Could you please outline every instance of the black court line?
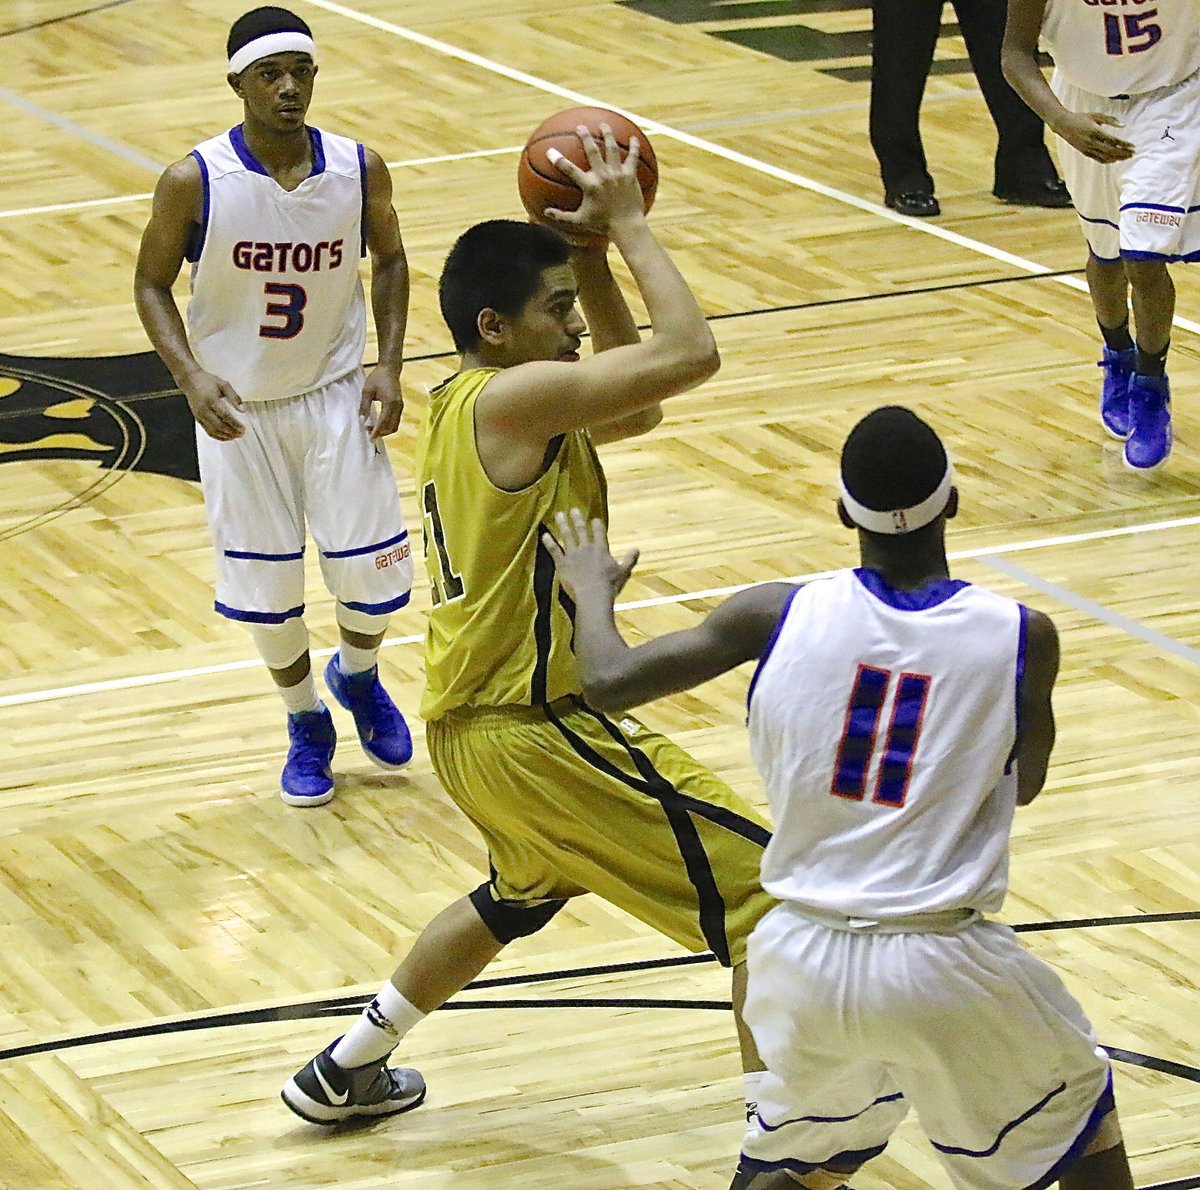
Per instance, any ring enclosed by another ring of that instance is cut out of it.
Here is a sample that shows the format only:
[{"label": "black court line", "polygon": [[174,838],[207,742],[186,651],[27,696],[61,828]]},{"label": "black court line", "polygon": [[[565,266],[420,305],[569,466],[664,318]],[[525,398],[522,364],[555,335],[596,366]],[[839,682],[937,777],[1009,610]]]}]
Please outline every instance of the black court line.
[{"label": "black court line", "polygon": [[[1025,273],[965,282],[955,282],[894,291],[881,291],[847,297],[833,298],[710,315],[706,315],[706,322],[713,322],[812,309],[952,291],[1083,274],[1084,268],[1071,268],[1033,273]],[[453,350],[405,357],[404,363],[422,362],[455,357],[459,354]],[[640,331],[651,330],[650,324],[637,324]]]},{"label": "black court line", "polygon": [[[1074,268],[1039,273],[1011,275],[966,282],[956,282],[904,290],[875,292],[847,297],[826,299],[705,316],[707,322],[717,322],[782,313],[945,292],[1081,274],[1084,269]],[[161,389],[155,391],[125,395],[112,399],[124,405],[180,394],[179,389]],[[443,359],[455,359],[459,353],[451,350],[408,356],[403,359],[405,363],[427,362]],[[30,416],[34,410],[0,410],[0,421]],[[649,323],[637,327],[641,331],[651,330]],[[363,365],[368,368],[375,366],[373,361]],[[117,3],[125,3],[131,0],[116,0]]]},{"label": "black court line", "polygon": [[91,7],[70,13],[36,22],[0,33],[0,39],[35,30],[89,15],[97,12],[122,6],[132,2],[132,0],[108,0],[108,2],[95,5]]},{"label": "black court line", "polygon": [[[0,1061],[115,1041],[225,1027],[340,1016],[356,1013],[368,1004],[371,996],[361,993],[267,1008],[221,1012],[183,1020],[157,1022],[0,1049]],[[472,981],[464,990],[474,992],[501,988],[713,963],[716,956],[705,953],[512,975]],[[540,1008],[569,1007],[730,1009],[728,1001],[586,997],[557,997],[552,1000],[526,999],[449,1001],[443,1010],[470,1010],[492,1008]],[[1015,924],[1016,933],[1200,920],[1200,911],[1182,912]],[[1200,1069],[1165,1059],[1113,1047],[1106,1047],[1114,1059],[1200,1083]]]}]

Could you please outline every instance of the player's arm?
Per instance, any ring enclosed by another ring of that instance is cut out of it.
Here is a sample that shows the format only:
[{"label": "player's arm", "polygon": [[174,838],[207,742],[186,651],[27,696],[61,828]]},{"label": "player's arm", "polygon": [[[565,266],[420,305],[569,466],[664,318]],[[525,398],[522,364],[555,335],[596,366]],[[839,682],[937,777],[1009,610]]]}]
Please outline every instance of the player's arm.
[{"label": "player's arm", "polygon": [[1108,163],[1132,157],[1134,147],[1128,142],[1105,131],[1105,126],[1121,127],[1117,119],[1102,113],[1074,113],[1061,103],[1047,82],[1037,61],[1037,51],[1047,0],[1008,0],[1007,20],[1001,55],[1002,71],[1011,86],[1050,129],[1080,152],[1102,163]]},{"label": "player's arm", "polygon": [[1018,805],[1026,805],[1036,798],[1045,784],[1050,756],[1055,740],[1055,723],[1052,705],[1052,694],[1059,668],[1059,642],[1056,628],[1047,615],[1028,608],[1025,667],[1018,696],[1018,715],[1019,731],[1016,746],[1016,763],[1018,778]]},{"label": "player's arm", "polygon": [[604,157],[586,128],[579,130],[591,167],[586,173],[562,157],[558,165],[585,193],[578,211],[557,213],[554,220],[564,228],[606,234],[624,258],[644,300],[652,327],[649,337],[641,342],[612,347],[578,363],[538,361],[502,370],[487,386],[476,404],[476,426],[490,436],[525,442],[546,442],[565,432],[609,423],[643,411],[704,381],[720,367],[714,338],[690,288],[646,224],[637,173],[636,138],[624,162],[610,132],[606,137]]},{"label": "player's arm", "polygon": [[577,509],[568,517],[560,513],[557,518],[557,538],[547,533],[543,539],[556,564],[560,582],[575,601],[575,651],[580,666],[585,700],[598,710],[617,711],[696,686],[762,655],[794,586],[782,582],[751,587],[728,598],[695,628],[668,634],[632,648],[623,640],[615,624],[614,603],[637,561],[636,549],[619,562],[609,552],[604,526],[599,520],[588,523]]},{"label": "player's arm", "polygon": [[185,396],[198,423],[213,438],[224,442],[241,436],[245,429],[233,410],[241,407],[241,399],[229,384],[204,370],[194,358],[172,289],[181,268],[193,227],[202,215],[203,185],[197,161],[190,155],[169,167],[159,179],[154,194],[151,216],[141,239],[135,272],[134,293],[138,315],[151,342]]},{"label": "player's arm", "polygon": [[[371,302],[378,344],[378,362],[364,383],[360,413],[374,441],[398,429],[403,409],[403,398],[400,380],[409,303],[409,271],[396,213],[392,204],[392,181],[385,163],[375,151],[364,147],[366,180],[365,238],[371,261]],[[376,401],[379,405],[378,414],[372,408]]]},{"label": "player's arm", "polygon": [[[615,347],[640,343],[640,336],[635,319],[609,265],[606,242],[598,246],[575,247],[572,252],[571,263],[579,288],[579,299],[585,321],[588,325],[593,352],[597,354]],[[662,420],[661,402],[608,423],[589,426],[591,438],[597,445],[617,441],[643,434],[656,427]]]}]

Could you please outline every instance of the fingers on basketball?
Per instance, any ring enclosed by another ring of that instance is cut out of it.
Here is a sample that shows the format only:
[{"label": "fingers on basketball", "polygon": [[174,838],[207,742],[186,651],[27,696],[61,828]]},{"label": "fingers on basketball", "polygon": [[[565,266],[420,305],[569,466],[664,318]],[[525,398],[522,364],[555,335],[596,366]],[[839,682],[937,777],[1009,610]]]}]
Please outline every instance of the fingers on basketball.
[{"label": "fingers on basketball", "polygon": [[[552,222],[545,214],[547,207],[574,212],[582,202],[582,191],[574,181],[560,170],[548,154],[554,149],[568,162],[585,172],[594,167],[580,132],[583,127],[590,133],[597,162],[607,159],[613,165],[615,159],[608,155],[609,143],[600,126],[610,127],[612,145],[620,155],[618,159],[635,165],[645,211],[649,211],[655,199],[658,181],[657,159],[650,142],[632,121],[614,111],[601,108],[572,108],[558,113],[543,122],[530,136],[522,152],[518,168],[518,190],[523,204],[531,219],[537,222]],[[601,154],[599,145],[605,145],[605,154]],[[636,138],[637,148],[630,152]]]}]

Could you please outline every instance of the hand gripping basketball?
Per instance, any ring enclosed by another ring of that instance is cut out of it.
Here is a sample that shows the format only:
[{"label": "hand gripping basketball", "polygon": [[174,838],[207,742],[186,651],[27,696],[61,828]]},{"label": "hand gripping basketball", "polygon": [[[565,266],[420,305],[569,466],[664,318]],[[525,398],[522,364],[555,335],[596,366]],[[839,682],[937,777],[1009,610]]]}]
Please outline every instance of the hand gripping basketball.
[{"label": "hand gripping basketball", "polygon": [[[641,194],[641,211],[649,211],[656,195],[658,172],[653,148],[634,123],[617,112],[599,108],[578,108],[560,112],[543,122],[526,143],[518,167],[518,189],[523,203],[532,220],[551,224],[575,243],[603,244],[616,212],[609,191],[623,192],[628,200],[631,192],[621,173],[635,177]],[[578,213],[578,219],[566,219],[549,211]],[[593,199],[585,204],[585,193],[593,191]],[[579,182],[584,175],[590,177],[587,183]],[[635,140],[638,149],[630,156]]]}]

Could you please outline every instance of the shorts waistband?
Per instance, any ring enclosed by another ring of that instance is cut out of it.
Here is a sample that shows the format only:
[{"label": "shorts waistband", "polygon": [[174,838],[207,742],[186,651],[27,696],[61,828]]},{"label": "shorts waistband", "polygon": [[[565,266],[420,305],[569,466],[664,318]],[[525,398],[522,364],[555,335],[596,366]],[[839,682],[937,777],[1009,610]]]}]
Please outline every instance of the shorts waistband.
[{"label": "shorts waistband", "polygon": [[529,722],[546,722],[548,711],[556,715],[563,715],[576,709],[580,703],[577,695],[567,695],[546,704],[516,704],[496,706],[474,706],[466,705],[453,708],[429,723],[429,728],[441,724],[451,726],[500,725]]},{"label": "shorts waistband", "polygon": [[961,909],[878,918],[847,915],[804,905],[791,904],[787,907],[798,915],[823,926],[856,934],[950,933],[954,933],[984,918],[976,909]]},{"label": "shorts waistband", "polygon": [[1134,100],[1143,98],[1149,95],[1164,94],[1189,85],[1200,76],[1200,68],[1172,84],[1142,92],[1134,93],[1124,93],[1108,96],[1108,98],[1115,100]]}]

